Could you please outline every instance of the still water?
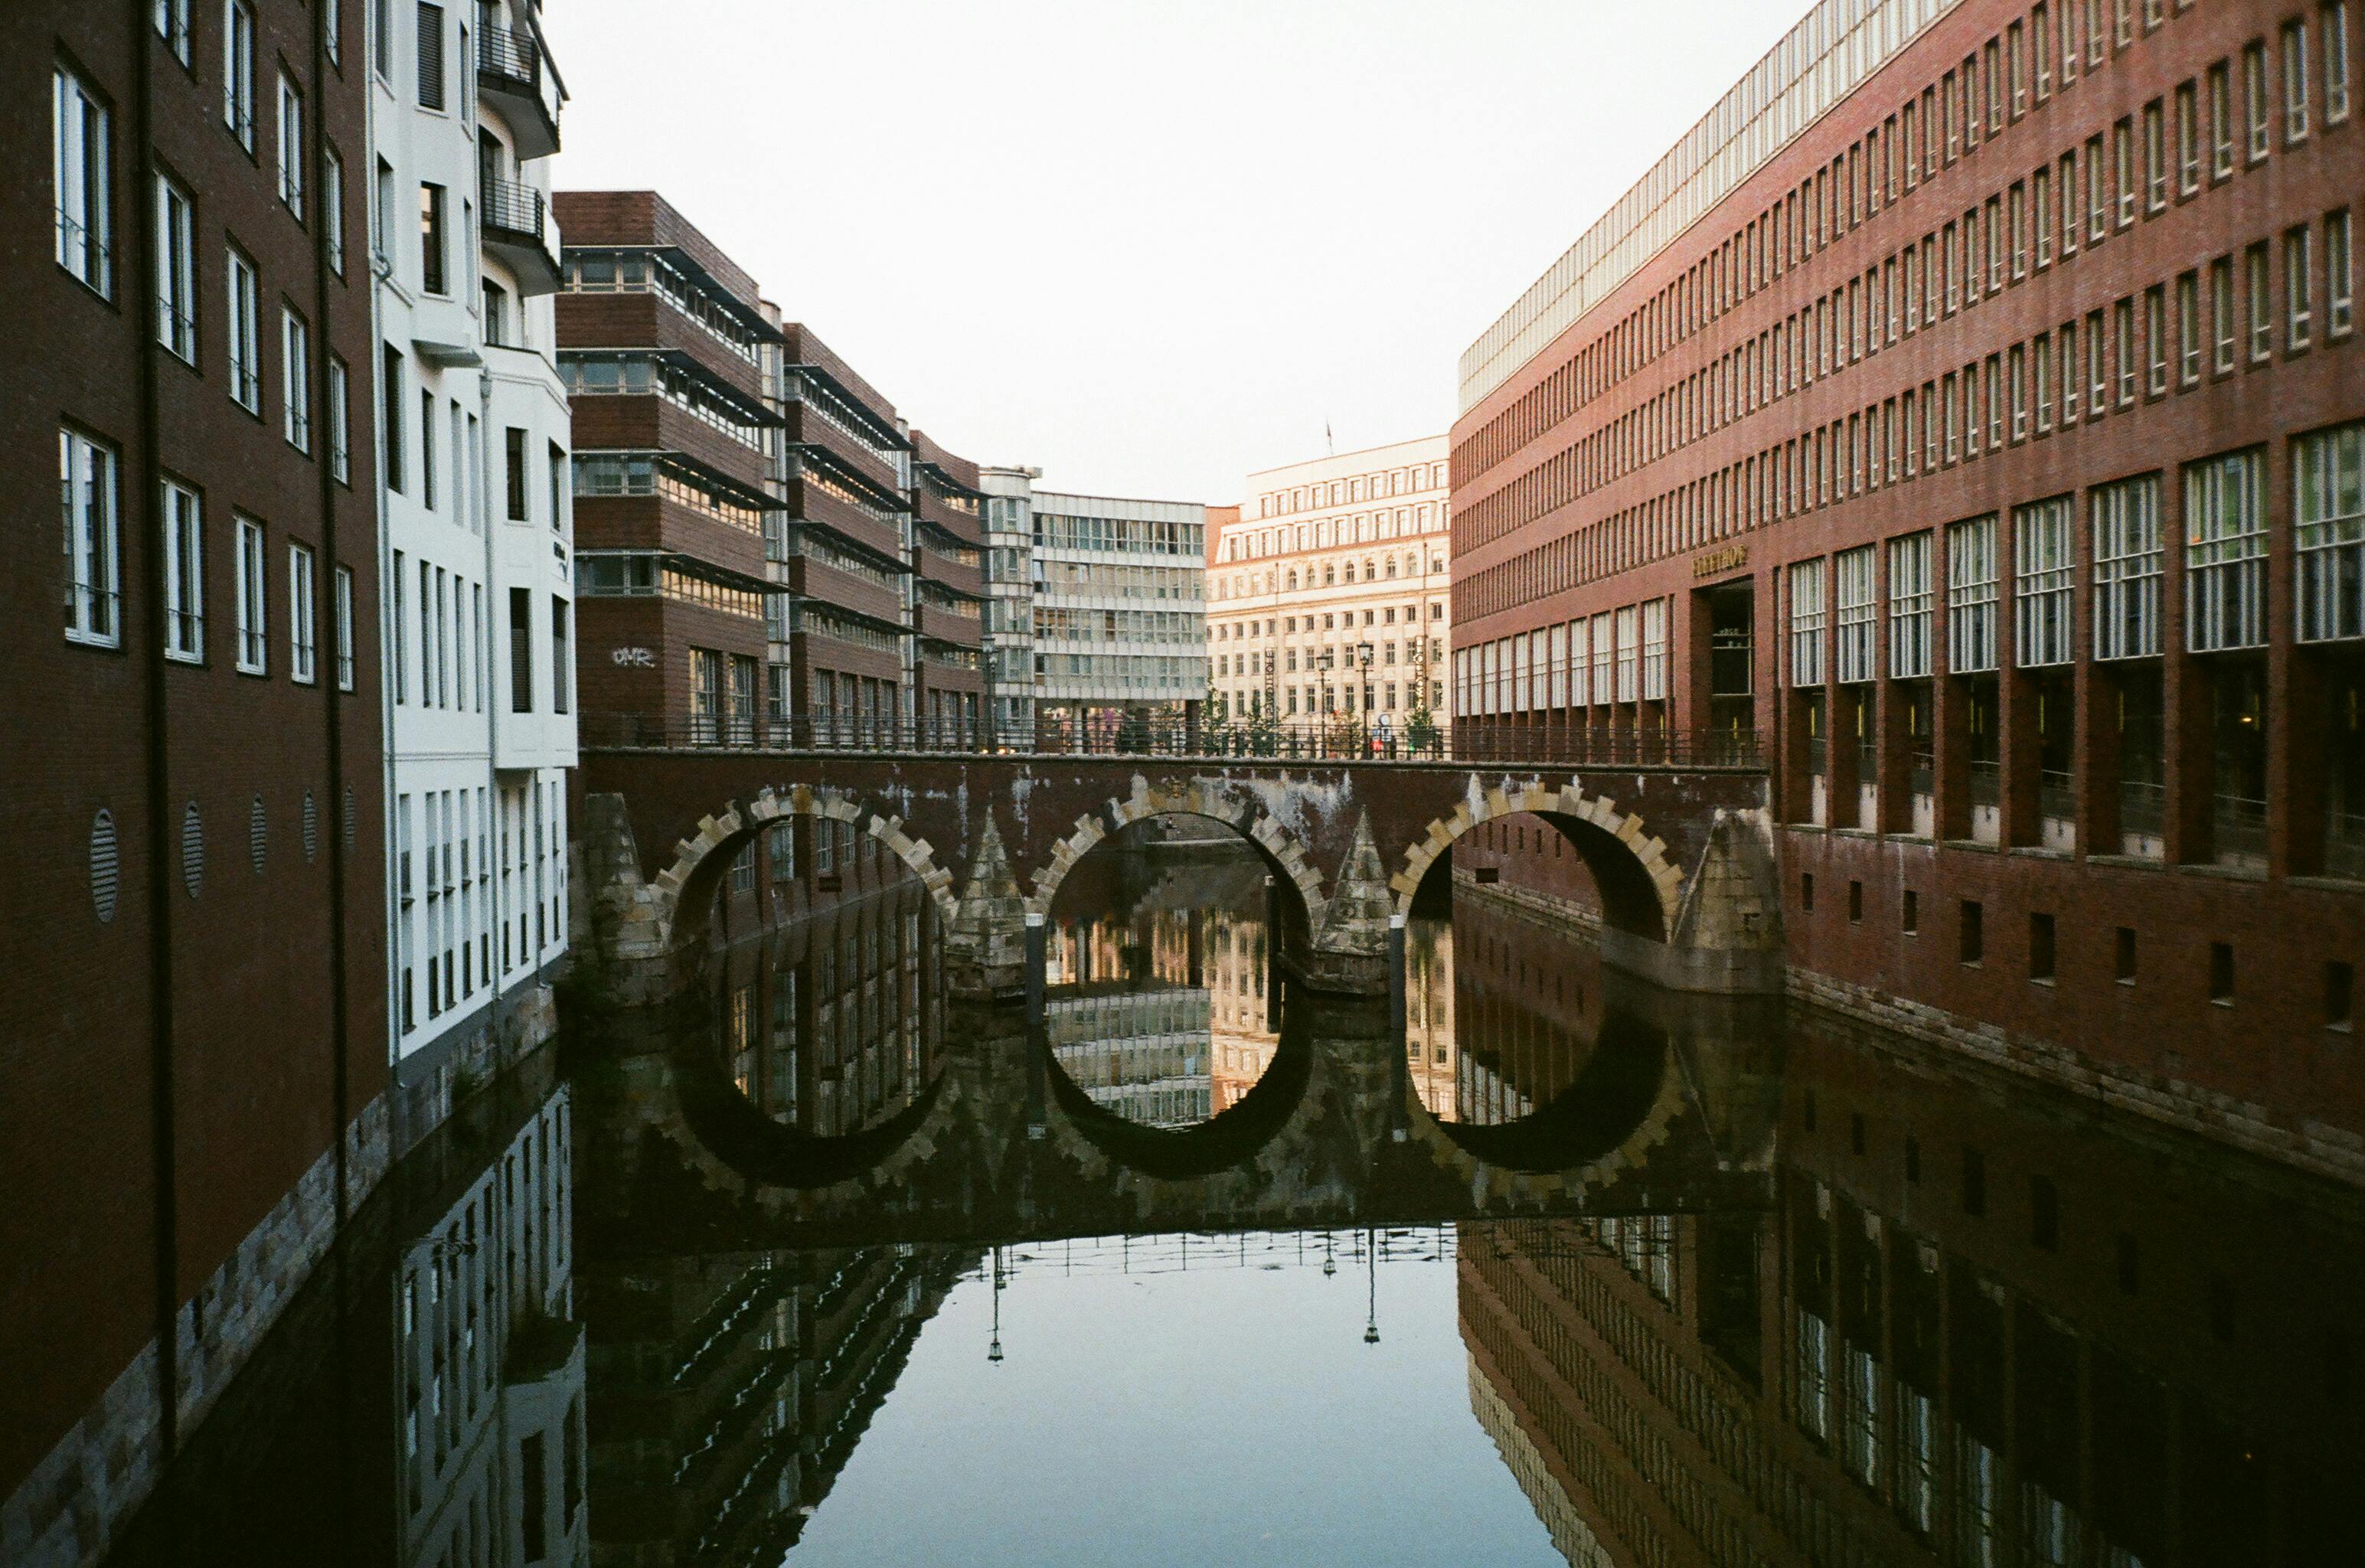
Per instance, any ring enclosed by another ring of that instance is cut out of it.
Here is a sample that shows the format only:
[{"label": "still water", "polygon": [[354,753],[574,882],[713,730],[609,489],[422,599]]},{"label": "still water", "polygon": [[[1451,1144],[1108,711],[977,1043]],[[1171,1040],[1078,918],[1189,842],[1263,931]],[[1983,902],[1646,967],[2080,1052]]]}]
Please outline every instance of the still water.
[{"label": "still water", "polygon": [[1070,879],[1049,933],[1046,1017],[946,1002],[926,896],[905,882],[713,954],[712,993],[667,1016],[601,1019],[475,1103],[401,1168],[201,1428],[117,1556],[128,1563],[616,1564],[1195,1563],[2185,1565],[2359,1562],[2354,1485],[2365,1451],[2355,1350],[2365,1289],[2365,1222],[2348,1195],[1872,1032],[1771,1008],[1665,997],[1605,973],[1583,941],[1468,898],[1411,930],[1403,1035],[1382,1004],[1296,994],[1280,974],[1260,864],[1190,846],[1096,854]]}]

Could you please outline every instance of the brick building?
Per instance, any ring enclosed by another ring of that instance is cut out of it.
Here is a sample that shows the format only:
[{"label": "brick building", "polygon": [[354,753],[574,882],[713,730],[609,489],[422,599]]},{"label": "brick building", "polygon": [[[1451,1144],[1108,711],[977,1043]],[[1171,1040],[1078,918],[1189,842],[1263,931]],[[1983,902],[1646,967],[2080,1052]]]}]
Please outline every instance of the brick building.
[{"label": "brick building", "polygon": [[387,1144],[378,539],[368,405],[373,348],[366,236],[366,40],[361,6],[122,4],[16,4],[0,10],[0,74],[17,84],[0,137],[18,172],[0,198],[17,241],[0,258],[10,320],[0,414],[0,498],[25,532],[8,594],[7,778],[7,1084],[0,1102],[0,1361],[9,1371],[0,1439],[0,1560],[77,1562],[97,1554],[383,1168]]},{"label": "brick building", "polygon": [[[2353,85],[2354,5],[1826,0],[1466,353],[1453,447],[1457,711],[1547,729],[1755,730],[1772,759],[1793,979],[1807,992],[1930,1029],[1976,1025],[2084,1053],[2063,1060],[2333,1159],[2365,1120],[2365,1075],[2349,1047],[2354,966],[2365,944],[2365,580],[2351,200],[2365,180]],[[1583,875],[1512,856],[1504,874],[1578,891]]]}]

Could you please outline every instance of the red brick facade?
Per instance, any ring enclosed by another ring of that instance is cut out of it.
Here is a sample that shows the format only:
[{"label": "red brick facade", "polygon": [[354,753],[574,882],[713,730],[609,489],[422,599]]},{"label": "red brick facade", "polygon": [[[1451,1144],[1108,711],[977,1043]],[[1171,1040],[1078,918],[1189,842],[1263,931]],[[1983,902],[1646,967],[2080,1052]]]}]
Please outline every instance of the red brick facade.
[{"label": "red brick facade", "polygon": [[[252,150],[225,121],[223,8],[196,6],[182,48],[158,34],[151,4],[15,5],[0,19],[0,72],[12,84],[1,136],[17,172],[0,201],[17,241],[0,259],[10,321],[0,413],[0,509],[23,527],[17,567],[7,575],[6,849],[9,1084],[0,1102],[0,1359],[10,1370],[0,1477],[10,1529],[45,1527],[39,1487],[103,1486],[70,1450],[74,1440],[112,1442],[105,1495],[135,1498],[181,1420],[201,1410],[272,1310],[292,1254],[319,1246],[337,1218],[328,1196],[356,1203],[383,1159],[385,900],[373,453],[363,10],[346,6],[333,52],[315,38],[322,6],[254,6]],[[87,284],[57,257],[66,200],[42,159],[62,81],[105,114],[103,270]],[[62,431],[95,442],[113,465],[114,526],[83,601],[85,636],[61,635],[60,603],[76,601],[60,548]],[[160,340],[158,171],[195,198],[185,230],[195,327],[187,360]],[[231,254],[252,268],[258,384],[252,412],[232,391]],[[199,568],[178,571],[163,498],[169,480],[198,501]],[[241,523],[259,524],[262,625],[250,644],[239,605]],[[161,1342],[154,1372],[177,1396],[101,1410],[101,1396]],[[283,92],[300,99],[300,196],[282,201]],[[202,628],[185,617],[167,581],[192,575],[202,587]],[[299,322],[298,424],[289,418],[288,319]],[[338,366],[352,377],[341,431],[331,386]],[[298,600],[309,622],[309,679],[299,667]],[[340,209],[323,149],[342,162]],[[167,657],[168,623],[188,656]]]},{"label": "red brick facade", "polygon": [[[1794,969],[1866,994],[1900,997],[2264,1108],[2280,1122],[2365,1130],[2365,1074],[2351,1047],[2349,987],[2365,944],[2365,645],[2355,615],[2303,638],[2302,615],[2354,589],[2302,590],[2306,524],[2351,512],[2365,374],[2354,328],[2354,196],[2365,186],[2354,4],[2070,6],[1963,0],[1681,232],[1455,425],[1455,638],[1474,662],[1456,707],[1538,726],[1754,728],[1773,760]],[[2341,482],[2302,484],[2328,453]]]}]

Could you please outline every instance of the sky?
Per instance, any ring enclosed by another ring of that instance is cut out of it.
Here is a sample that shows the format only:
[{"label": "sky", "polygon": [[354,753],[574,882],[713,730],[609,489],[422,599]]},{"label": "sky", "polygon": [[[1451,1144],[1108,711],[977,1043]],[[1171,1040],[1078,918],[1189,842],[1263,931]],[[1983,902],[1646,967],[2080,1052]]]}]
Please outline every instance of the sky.
[{"label": "sky", "polygon": [[1443,431],[1453,420],[1457,356],[1804,12],[1803,0],[553,0],[544,25],[570,95],[555,177],[561,188],[656,188],[932,438],[981,463],[1041,466],[1045,489],[1226,503],[1262,467]]}]

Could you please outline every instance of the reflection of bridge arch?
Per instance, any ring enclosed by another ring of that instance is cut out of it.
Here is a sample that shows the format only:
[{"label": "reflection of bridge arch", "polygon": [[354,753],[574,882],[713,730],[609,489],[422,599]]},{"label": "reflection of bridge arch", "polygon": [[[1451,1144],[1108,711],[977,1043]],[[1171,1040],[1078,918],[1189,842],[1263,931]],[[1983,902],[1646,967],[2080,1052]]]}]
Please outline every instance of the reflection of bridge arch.
[{"label": "reflection of bridge arch", "polygon": [[1117,1166],[1162,1181],[1186,1181],[1243,1167],[1274,1144],[1307,1104],[1315,1055],[1303,1031],[1286,1033],[1267,1070],[1232,1106],[1198,1126],[1182,1129],[1160,1129],[1134,1122],[1093,1101],[1067,1073],[1045,1044],[1045,1061],[1052,1096],[1070,1131]]},{"label": "reflection of bridge arch", "polygon": [[1605,925],[1653,943],[1666,943],[1677,927],[1683,879],[1681,869],[1666,857],[1667,845],[1646,830],[1639,814],[1624,812],[1604,798],[1588,795],[1577,785],[1481,790],[1474,774],[1468,797],[1447,817],[1431,821],[1428,837],[1406,850],[1404,870],[1392,880],[1398,913],[1408,914],[1424,879],[1451,846],[1484,823],[1520,814],[1534,814],[1552,823],[1569,841],[1589,870],[1600,896]]},{"label": "reflection of bridge arch", "polygon": [[712,901],[713,889],[740,848],[771,825],[801,817],[816,822],[844,823],[877,840],[921,879],[935,903],[940,920],[948,927],[956,910],[951,878],[934,859],[932,845],[906,834],[900,818],[880,815],[846,793],[798,785],[782,793],[768,786],[744,808],[734,802],[719,814],[702,818],[695,834],[676,843],[674,861],[652,881],[659,938],[668,946],[702,933]]},{"label": "reflection of bridge arch", "polygon": [[1129,797],[1110,800],[1100,810],[1077,817],[1070,832],[1053,846],[1048,861],[1035,873],[1027,909],[1048,917],[1061,885],[1083,857],[1115,832],[1154,816],[1179,815],[1201,818],[1229,828],[1264,860],[1274,876],[1297,890],[1294,915],[1305,924],[1292,926],[1292,941],[1299,942],[1319,926],[1326,904],[1320,872],[1297,837],[1250,792],[1223,788],[1215,780],[1195,778],[1155,787],[1137,772]]}]

